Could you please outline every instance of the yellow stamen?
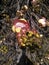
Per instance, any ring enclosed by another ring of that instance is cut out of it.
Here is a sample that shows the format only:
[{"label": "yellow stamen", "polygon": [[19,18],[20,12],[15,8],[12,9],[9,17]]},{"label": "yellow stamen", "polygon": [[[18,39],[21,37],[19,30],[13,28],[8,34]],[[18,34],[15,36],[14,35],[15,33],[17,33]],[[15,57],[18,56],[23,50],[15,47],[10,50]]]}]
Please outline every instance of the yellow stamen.
[{"label": "yellow stamen", "polygon": [[15,29],[17,30],[16,31],[17,33],[21,31],[21,28],[19,27]]},{"label": "yellow stamen", "polygon": [[23,38],[24,42],[24,44],[27,40],[27,38]]},{"label": "yellow stamen", "polygon": [[25,46],[25,44],[23,43],[21,43],[21,46]]},{"label": "yellow stamen", "polygon": [[33,34],[32,30],[31,32],[30,30],[28,35],[30,38]]},{"label": "yellow stamen", "polygon": [[35,35],[38,39],[40,37],[38,33]]}]

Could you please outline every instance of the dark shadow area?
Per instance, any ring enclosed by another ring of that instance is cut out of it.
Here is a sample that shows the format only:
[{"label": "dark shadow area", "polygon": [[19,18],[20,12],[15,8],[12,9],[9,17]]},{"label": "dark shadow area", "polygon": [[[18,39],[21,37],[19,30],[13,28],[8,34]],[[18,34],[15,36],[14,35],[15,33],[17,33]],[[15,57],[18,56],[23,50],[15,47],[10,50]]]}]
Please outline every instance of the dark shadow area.
[{"label": "dark shadow area", "polygon": [[33,63],[26,57],[28,56],[23,55],[22,56],[19,63],[16,65],[33,65]]}]

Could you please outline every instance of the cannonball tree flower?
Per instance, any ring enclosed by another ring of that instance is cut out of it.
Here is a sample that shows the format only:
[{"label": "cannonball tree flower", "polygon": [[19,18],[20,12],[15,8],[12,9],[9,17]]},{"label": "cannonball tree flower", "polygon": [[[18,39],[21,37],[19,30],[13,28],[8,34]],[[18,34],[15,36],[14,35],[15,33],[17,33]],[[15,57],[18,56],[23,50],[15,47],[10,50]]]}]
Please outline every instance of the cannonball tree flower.
[{"label": "cannonball tree flower", "polygon": [[42,18],[38,20],[38,23],[42,26],[40,27],[45,27],[46,25],[46,19],[47,18],[43,17]]},{"label": "cannonball tree flower", "polygon": [[[22,36],[25,37],[26,36],[26,32],[30,30],[30,26],[28,22],[24,19],[15,19],[13,22],[13,24],[12,29],[14,33],[15,31],[16,35],[16,36],[20,45],[21,44],[23,43],[21,38]],[[25,46],[24,43],[23,45]]]},{"label": "cannonball tree flower", "polygon": [[28,38],[34,36],[38,38],[40,37],[40,36],[37,31],[36,29],[31,29],[30,26],[29,22],[22,18],[23,19],[16,19],[13,21],[13,25],[12,28],[13,32],[17,33],[16,34],[16,37],[18,41],[18,44],[21,46],[25,46],[27,44],[24,42],[28,41]]},{"label": "cannonball tree flower", "polygon": [[31,2],[34,6],[35,5],[38,3],[38,0],[31,0]]}]

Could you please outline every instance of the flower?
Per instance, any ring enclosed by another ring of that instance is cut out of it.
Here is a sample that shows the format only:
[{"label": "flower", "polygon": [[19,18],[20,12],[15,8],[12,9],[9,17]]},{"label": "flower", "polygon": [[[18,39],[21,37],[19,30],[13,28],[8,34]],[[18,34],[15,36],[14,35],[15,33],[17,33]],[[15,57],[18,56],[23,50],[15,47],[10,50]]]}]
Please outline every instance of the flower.
[{"label": "flower", "polygon": [[46,19],[44,17],[40,19],[39,18],[38,23],[42,25],[42,27],[45,27],[46,25]]}]

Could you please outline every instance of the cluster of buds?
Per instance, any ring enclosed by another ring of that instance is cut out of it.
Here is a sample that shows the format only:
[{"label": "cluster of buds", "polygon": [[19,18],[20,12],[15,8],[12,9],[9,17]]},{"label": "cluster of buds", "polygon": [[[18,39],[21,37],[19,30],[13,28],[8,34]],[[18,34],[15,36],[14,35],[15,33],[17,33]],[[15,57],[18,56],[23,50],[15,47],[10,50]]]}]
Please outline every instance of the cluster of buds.
[{"label": "cluster of buds", "polygon": [[10,16],[6,14],[1,15],[4,17],[5,17],[7,23],[8,22],[10,21]]},{"label": "cluster of buds", "polygon": [[2,45],[0,48],[0,51],[4,54],[6,54],[8,51],[8,49],[6,45]]},{"label": "cluster of buds", "polygon": [[[30,41],[31,42],[33,41],[32,38],[34,36],[38,38],[42,37],[42,35],[39,34],[36,30],[32,30],[30,29],[30,25],[29,24],[28,21],[26,21],[25,19],[16,19],[13,21],[13,26],[12,27],[13,32],[15,32],[16,33],[16,37],[18,39],[18,42],[20,46],[24,46],[29,44],[26,44],[27,41]],[[31,38],[30,40],[28,40],[28,38]],[[30,40],[31,40],[31,41]],[[24,43],[25,43],[25,44]]]},{"label": "cluster of buds", "polygon": [[16,14],[18,17],[22,17],[23,15],[22,11],[17,10]]},{"label": "cluster of buds", "polygon": [[23,6],[22,6],[21,10],[17,10],[16,15],[17,16],[21,18],[22,16],[22,19],[25,13],[28,9],[28,7],[29,6],[25,5]]}]

